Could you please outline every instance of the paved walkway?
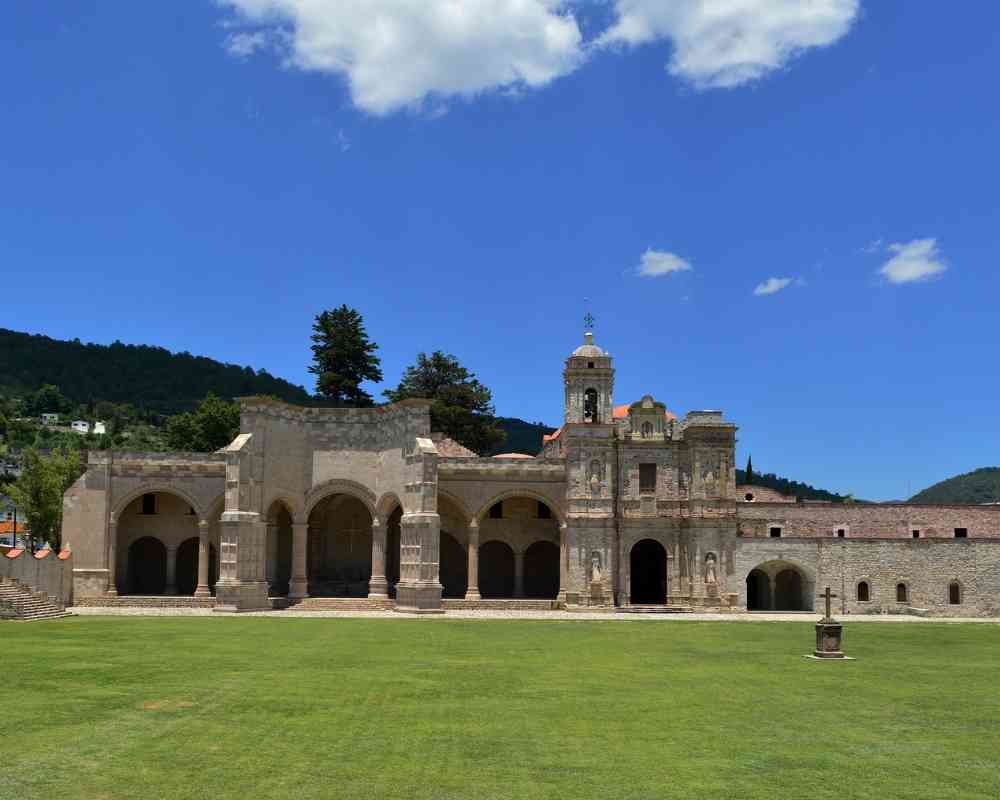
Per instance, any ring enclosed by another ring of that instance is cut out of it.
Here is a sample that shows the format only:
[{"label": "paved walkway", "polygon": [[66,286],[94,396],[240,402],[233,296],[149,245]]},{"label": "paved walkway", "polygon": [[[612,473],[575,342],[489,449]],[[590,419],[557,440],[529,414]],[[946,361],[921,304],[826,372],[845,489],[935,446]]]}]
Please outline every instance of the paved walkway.
[{"label": "paved walkway", "polygon": [[[758,622],[818,622],[823,615],[810,612],[786,613],[650,613],[611,613],[548,611],[484,610],[451,610],[443,614],[419,615],[383,610],[361,611],[309,611],[289,609],[278,611],[249,612],[237,615],[259,617],[420,619],[425,620],[458,619],[509,619],[532,620],[593,620],[647,622],[681,622],[692,621],[753,623]],[[81,616],[121,616],[224,617],[236,615],[219,614],[208,608],[70,607],[68,611]],[[962,618],[872,614],[868,615],[842,615],[837,617],[841,622],[892,623],[973,622],[1000,625],[1000,617],[984,617]]]}]

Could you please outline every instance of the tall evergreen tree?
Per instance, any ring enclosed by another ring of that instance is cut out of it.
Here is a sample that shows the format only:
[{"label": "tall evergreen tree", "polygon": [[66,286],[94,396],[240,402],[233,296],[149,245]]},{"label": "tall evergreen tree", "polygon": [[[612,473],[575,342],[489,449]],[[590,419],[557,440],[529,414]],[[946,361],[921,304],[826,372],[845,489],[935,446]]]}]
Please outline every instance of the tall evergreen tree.
[{"label": "tall evergreen tree", "polygon": [[384,391],[384,395],[392,402],[413,398],[424,398],[432,401],[431,412],[432,429],[441,432],[475,452],[483,454],[490,452],[505,440],[506,434],[498,427],[490,390],[476,379],[475,375],[467,371],[454,356],[436,351],[429,356],[419,352],[416,364],[407,368],[397,389]]},{"label": "tall evergreen tree", "polygon": [[746,470],[746,478],[745,483],[748,485],[752,485],[754,476],[753,474],[752,459],[752,455],[749,455]]},{"label": "tall evergreen tree", "polygon": [[343,304],[340,308],[325,311],[315,317],[312,339],[313,364],[308,371],[317,376],[316,394],[340,406],[370,407],[374,405],[373,398],[359,386],[365,380],[377,382],[383,380],[377,344],[369,340],[361,314]]}]

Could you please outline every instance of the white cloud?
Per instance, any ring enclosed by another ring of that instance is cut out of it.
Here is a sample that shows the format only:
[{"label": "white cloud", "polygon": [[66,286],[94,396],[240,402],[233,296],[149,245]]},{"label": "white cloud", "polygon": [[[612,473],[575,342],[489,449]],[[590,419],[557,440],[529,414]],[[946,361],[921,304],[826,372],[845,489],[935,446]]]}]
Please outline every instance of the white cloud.
[{"label": "white cloud", "polygon": [[224,45],[231,54],[242,59],[266,47],[279,51],[286,66],[345,78],[356,106],[376,115],[409,107],[439,107],[444,99],[496,90],[516,95],[530,88],[540,88],[577,69],[595,48],[669,41],[674,48],[668,71],[699,88],[730,87],[752,81],[782,67],[803,50],[832,44],[845,35],[857,17],[861,0],[614,0],[615,22],[585,43],[575,13],[595,0],[215,0],[234,13],[220,23],[229,32]]},{"label": "white cloud", "polygon": [[642,277],[659,277],[677,272],[689,271],[693,269],[690,263],[677,255],[666,251],[648,249],[640,256],[640,263],[636,270],[636,274]]},{"label": "white cloud", "polygon": [[772,277],[756,286],[753,292],[754,296],[765,296],[774,294],[786,288],[793,282],[793,278],[782,278]]},{"label": "white cloud", "polygon": [[893,284],[903,284],[928,280],[946,271],[948,267],[941,256],[935,238],[913,240],[906,243],[893,243],[888,246],[889,251],[895,253],[879,270],[880,274]]},{"label": "white cloud", "polygon": [[264,48],[268,43],[267,32],[261,31],[247,32],[243,31],[230,34],[225,39],[224,46],[228,53],[238,58],[246,58],[258,50]]},{"label": "white cloud", "polygon": [[[282,31],[268,42],[282,50],[287,65],[346,78],[355,105],[376,115],[422,104],[431,96],[471,96],[488,90],[521,86],[540,87],[574,70],[583,60],[582,36],[574,16],[564,9],[564,0],[216,0],[222,5],[234,9],[253,37],[265,31]],[[257,48],[257,38],[237,39],[234,33],[227,39],[229,51],[243,56]]]},{"label": "white cloud", "polygon": [[668,68],[670,73],[700,88],[734,87],[760,78],[784,66],[803,50],[832,44],[845,35],[858,15],[861,0],[616,0],[617,22],[598,38],[599,44],[639,45],[665,39],[672,43],[674,49]]}]

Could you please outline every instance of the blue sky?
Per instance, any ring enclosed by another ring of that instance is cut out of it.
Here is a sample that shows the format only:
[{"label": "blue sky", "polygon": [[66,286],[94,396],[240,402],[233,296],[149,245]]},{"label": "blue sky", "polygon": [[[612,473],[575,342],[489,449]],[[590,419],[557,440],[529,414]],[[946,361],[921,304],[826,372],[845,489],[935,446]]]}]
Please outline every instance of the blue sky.
[{"label": "blue sky", "polygon": [[738,457],[763,469],[872,499],[898,498],[954,473],[998,462],[998,185],[1000,10],[989,4],[778,0],[554,2],[543,0],[234,0],[222,3],[53,2],[5,4],[0,14],[3,105],[0,224],[0,262],[6,293],[0,326],[85,341],[150,343],[268,370],[306,386],[312,315],[343,302],[360,309],[381,352],[388,385],[421,350],[453,352],[493,390],[498,413],[558,425],[562,411],[561,362],[580,339],[587,300],[596,319],[596,339],[616,357],[618,403],[651,393],[676,412],[717,407],[740,426]]}]

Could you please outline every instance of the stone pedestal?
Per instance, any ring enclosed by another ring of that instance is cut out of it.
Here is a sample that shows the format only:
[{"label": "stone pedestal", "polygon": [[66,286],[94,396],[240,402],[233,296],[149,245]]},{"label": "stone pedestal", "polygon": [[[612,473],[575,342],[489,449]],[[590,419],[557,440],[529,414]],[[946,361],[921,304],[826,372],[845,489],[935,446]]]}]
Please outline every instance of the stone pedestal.
[{"label": "stone pedestal", "polygon": [[816,624],[816,648],[813,657],[824,659],[841,659],[846,658],[841,650],[842,636],[842,626],[839,622],[827,621],[822,621]]},{"label": "stone pedestal", "polygon": [[439,556],[440,519],[437,513],[420,512],[402,515],[400,525],[401,545],[400,549],[401,569],[400,580],[396,587],[396,611],[412,613],[444,613],[441,604],[442,587],[438,578]]},{"label": "stone pedestal", "polygon": [[227,512],[222,515],[220,542],[220,577],[216,585],[216,604],[213,610],[233,612],[264,610],[271,610],[265,578],[265,556],[266,526],[255,512]]}]

